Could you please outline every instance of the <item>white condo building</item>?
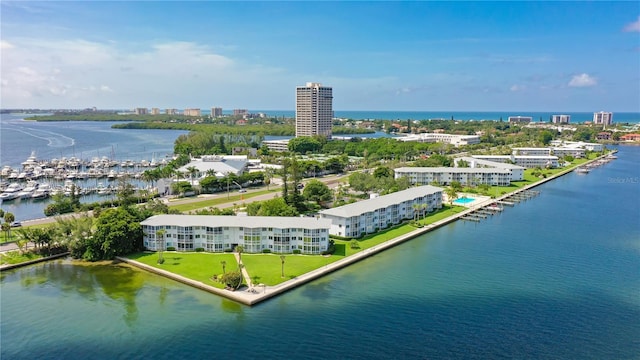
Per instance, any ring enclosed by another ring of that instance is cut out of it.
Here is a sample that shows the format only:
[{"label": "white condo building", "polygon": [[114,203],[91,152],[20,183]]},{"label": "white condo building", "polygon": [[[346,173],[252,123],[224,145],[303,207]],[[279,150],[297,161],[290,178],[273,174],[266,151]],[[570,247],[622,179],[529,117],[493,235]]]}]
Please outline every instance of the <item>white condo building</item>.
[{"label": "white condo building", "polygon": [[551,120],[552,123],[557,124],[566,124],[570,123],[570,120],[571,116],[569,115],[552,115]]},{"label": "white condo building", "polygon": [[550,168],[555,168],[559,166],[558,160],[558,156],[542,155],[473,155],[473,159],[485,160],[493,162],[510,163],[527,168],[534,168],[538,167],[543,168],[549,167]]},{"label": "white condo building", "polygon": [[[197,215],[155,215],[141,222],[143,229],[143,243],[145,248],[149,250],[165,250],[169,247],[173,247],[178,251],[193,251],[201,247],[208,252],[221,252],[234,248],[239,245],[248,253],[259,253],[266,249],[276,253],[290,253],[297,249],[304,254],[319,254],[328,248],[330,220],[308,217],[275,217],[253,216],[219,216]],[[165,230],[164,236],[158,236],[158,230]]]},{"label": "white condo building", "polygon": [[550,144],[557,147],[568,148],[576,148],[585,150],[590,151],[600,152],[604,150],[604,145],[597,143],[589,143],[580,141],[576,142],[575,141],[557,140],[552,140]]},{"label": "white condo building", "polygon": [[524,180],[524,175],[525,167],[517,165],[506,162],[499,162],[484,160],[473,157],[460,157],[454,159],[454,167],[460,167],[460,160],[464,161],[469,168],[486,168],[505,169],[509,171],[511,177],[510,181],[520,181]]},{"label": "white condo building", "polygon": [[508,122],[511,123],[523,123],[527,124],[533,121],[533,118],[530,116],[509,116],[508,118]]},{"label": "white condo building", "polygon": [[585,158],[585,149],[578,147],[518,147],[516,148],[512,148],[513,155],[534,155],[538,156],[543,155],[552,155],[562,157],[569,155],[575,158]]},{"label": "white condo building", "polygon": [[402,141],[431,142],[429,143],[437,142],[451,144],[457,147],[464,145],[479,144],[480,142],[480,136],[476,135],[459,135],[455,134],[433,133],[422,133],[420,134],[411,134],[406,136],[398,137],[398,140]]},{"label": "white condo building", "polygon": [[607,125],[611,125],[613,122],[613,113],[611,112],[607,112],[601,111],[599,112],[594,112],[593,115],[593,123],[596,124]]},{"label": "white condo building", "polygon": [[357,238],[401,222],[406,219],[412,219],[416,214],[416,210],[423,213],[431,212],[442,207],[442,188],[426,185],[407,189],[394,193],[326,210],[320,211],[320,217],[331,221],[330,234],[350,238]]},{"label": "white condo building", "polygon": [[395,173],[395,178],[407,177],[411,184],[425,184],[436,183],[444,186],[449,185],[454,181],[458,182],[462,185],[473,185],[486,184],[494,186],[509,186],[511,182],[511,170],[500,168],[473,168],[451,167],[402,167],[394,169]]},{"label": "white condo building", "polygon": [[303,136],[309,136],[320,135],[331,139],[332,131],[333,110],[332,107],[332,88],[325,86],[319,83],[308,82],[305,86],[300,86],[296,87],[296,137]]}]

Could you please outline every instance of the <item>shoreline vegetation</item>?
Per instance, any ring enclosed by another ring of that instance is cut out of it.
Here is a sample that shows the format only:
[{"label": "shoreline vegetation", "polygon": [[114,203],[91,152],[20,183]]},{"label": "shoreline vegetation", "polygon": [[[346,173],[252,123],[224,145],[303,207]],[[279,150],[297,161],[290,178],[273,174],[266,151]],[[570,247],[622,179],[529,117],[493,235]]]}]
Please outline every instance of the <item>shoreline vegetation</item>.
[{"label": "shoreline vegetation", "polygon": [[[131,266],[146,270],[247,305],[253,305],[359,261],[459,219],[469,213],[519,192],[525,191],[571,172],[578,167],[595,161],[614,152],[609,151],[602,155],[574,161],[570,166],[558,169],[549,169],[539,177],[532,176],[529,169],[524,181],[516,183],[497,194],[499,190],[495,188],[496,196],[469,208],[444,204],[442,209],[426,216],[417,222],[409,221],[360,238],[347,240],[333,239],[336,249],[334,254],[326,256],[313,256],[294,254],[285,254],[283,259],[282,254],[243,254],[242,260],[234,253],[210,253],[165,251],[163,256],[166,261],[162,264],[157,263],[158,256],[156,252],[142,252],[116,257],[116,261],[124,262]],[[234,291],[226,290],[224,285],[219,280],[225,272],[225,266],[227,271],[233,271],[237,268],[243,272],[242,286]],[[11,266],[11,268],[22,266],[35,262],[49,260],[45,258]],[[190,204],[191,209],[198,209],[198,203]],[[207,200],[203,200],[201,205],[208,206]],[[0,270],[5,270],[4,265]]]}]

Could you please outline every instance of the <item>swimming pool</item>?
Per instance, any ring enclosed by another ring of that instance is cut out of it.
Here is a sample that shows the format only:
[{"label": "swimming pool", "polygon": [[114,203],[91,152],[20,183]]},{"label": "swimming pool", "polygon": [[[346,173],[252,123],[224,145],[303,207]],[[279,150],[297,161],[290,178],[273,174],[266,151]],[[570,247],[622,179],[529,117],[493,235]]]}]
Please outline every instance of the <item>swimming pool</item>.
[{"label": "swimming pool", "polygon": [[453,201],[454,204],[461,204],[459,205],[467,204],[474,201],[476,199],[467,197],[461,197],[463,198],[459,198]]}]

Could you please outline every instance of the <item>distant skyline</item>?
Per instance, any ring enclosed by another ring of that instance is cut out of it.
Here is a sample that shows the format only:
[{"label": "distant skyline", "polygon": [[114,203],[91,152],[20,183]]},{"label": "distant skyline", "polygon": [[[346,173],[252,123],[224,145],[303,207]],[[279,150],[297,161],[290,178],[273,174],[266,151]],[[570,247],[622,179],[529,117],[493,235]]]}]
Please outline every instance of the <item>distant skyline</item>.
[{"label": "distant skyline", "polygon": [[408,111],[445,111],[640,112],[640,4],[636,2],[330,2],[82,2],[42,2],[0,1],[1,108],[196,108],[295,109],[296,87],[314,81],[333,88],[333,110]]}]

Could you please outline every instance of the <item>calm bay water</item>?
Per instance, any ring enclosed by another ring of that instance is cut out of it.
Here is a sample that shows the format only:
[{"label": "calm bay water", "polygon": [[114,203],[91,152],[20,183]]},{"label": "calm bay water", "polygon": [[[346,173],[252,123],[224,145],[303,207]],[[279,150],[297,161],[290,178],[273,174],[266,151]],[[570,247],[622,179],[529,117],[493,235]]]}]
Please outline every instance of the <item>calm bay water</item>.
[{"label": "calm bay water", "polygon": [[[144,159],[150,161],[154,158],[158,161],[173,153],[174,140],[179,136],[188,132],[175,130],[146,130],[114,129],[110,127],[117,122],[46,122],[24,121],[25,114],[0,114],[0,167],[7,165],[19,170],[22,164],[34,151],[38,159],[46,160],[75,157],[85,160],[104,156],[117,161],[131,160],[138,161]],[[44,217],[44,209],[51,199],[34,201],[30,199],[18,199],[1,204],[3,209],[13,213],[18,221],[22,221]],[[100,183],[106,186],[118,183],[102,178],[76,182],[81,188],[96,187]],[[91,202],[109,199],[95,194],[81,197],[81,202]],[[44,180],[53,186],[62,185],[63,181],[50,180]]]},{"label": "calm bay water", "polygon": [[618,159],[585,175],[572,173],[539,187],[541,195],[480,223],[456,222],[252,308],[133,269],[107,265],[85,266],[62,260],[1,273],[1,358],[6,359],[61,358],[67,359],[160,358],[313,358],[317,359],[434,358],[636,359],[640,350],[640,147],[621,146]]}]

